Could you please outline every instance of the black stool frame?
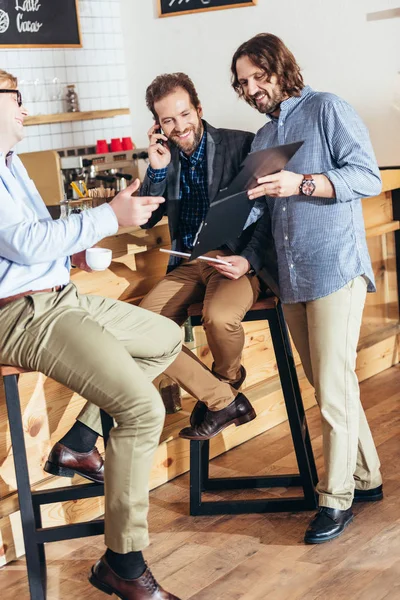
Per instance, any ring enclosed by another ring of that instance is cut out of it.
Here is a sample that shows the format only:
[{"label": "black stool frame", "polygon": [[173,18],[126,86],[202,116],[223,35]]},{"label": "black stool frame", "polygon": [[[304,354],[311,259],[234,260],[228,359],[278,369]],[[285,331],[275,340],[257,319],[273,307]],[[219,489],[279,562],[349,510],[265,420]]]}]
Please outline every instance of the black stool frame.
[{"label": "black stool frame", "polygon": [[[237,514],[311,510],[317,507],[317,496],[315,489],[318,479],[306,418],[294,362],[293,356],[281,305],[277,300],[275,307],[250,310],[243,321],[268,320],[290,427],[299,470],[299,474],[253,477],[209,478],[209,440],[190,442],[190,515]],[[277,499],[267,499],[216,501],[202,501],[202,492],[229,490],[236,490],[296,486],[303,488],[303,496]],[[201,324],[201,316],[191,316],[192,326]]]},{"label": "black stool frame", "polygon": [[[104,519],[73,524],[43,528],[40,508],[42,505],[86,498],[104,496],[104,488],[102,484],[91,483],[71,486],[42,491],[31,491],[25,444],[18,384],[18,375],[3,375],[4,386],[13,452],[24,541],[30,594],[31,600],[46,600],[46,572],[45,543],[102,534],[104,530]],[[101,417],[105,443],[107,443],[109,432],[113,425],[113,419],[101,410]]]}]

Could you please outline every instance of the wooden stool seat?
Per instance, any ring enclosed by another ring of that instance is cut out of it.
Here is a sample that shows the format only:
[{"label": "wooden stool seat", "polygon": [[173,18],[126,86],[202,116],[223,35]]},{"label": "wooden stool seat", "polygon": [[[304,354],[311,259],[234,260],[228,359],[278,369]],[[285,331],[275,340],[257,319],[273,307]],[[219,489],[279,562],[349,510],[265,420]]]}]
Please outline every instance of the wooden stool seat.
[{"label": "wooden stool seat", "polygon": [[[264,310],[275,309],[278,302],[278,298],[274,296],[270,297],[261,297],[254,303],[249,312],[260,311]],[[203,303],[196,303],[189,306],[188,311],[188,317],[197,317],[202,315],[203,307]]]},{"label": "wooden stool seat", "polygon": [[[104,520],[100,519],[87,522],[82,522],[50,527],[42,527],[41,506],[58,502],[72,501],[100,496],[104,496],[104,484],[90,483],[48,489],[40,491],[32,491],[30,482],[18,385],[19,375],[33,371],[9,365],[0,365],[0,373],[3,379],[16,477],[18,495],[25,549],[30,595],[31,600],[46,600],[46,568],[45,543],[95,535],[99,535],[104,532]],[[100,410],[105,445],[110,431],[113,426],[113,420],[108,414]]]},{"label": "wooden stool seat", "polygon": [[[259,299],[246,314],[243,321],[259,321],[266,320],[268,323],[274,350],[298,466],[299,473],[284,475],[246,477],[214,478],[209,476],[210,448],[210,440],[191,440],[190,445],[190,515],[204,515],[258,513],[284,511],[313,510],[317,505],[317,496],[315,490],[318,478],[303,404],[292,351],[280,302],[277,297],[267,295]],[[237,500],[222,501],[218,500],[202,500],[202,492],[217,492],[223,490],[263,489],[290,486],[303,488],[303,496],[265,499]],[[189,306],[188,313],[192,326],[201,325],[203,304],[197,303]]]},{"label": "wooden stool seat", "polygon": [[25,369],[20,367],[16,367],[8,365],[1,365],[0,363],[0,375],[4,376],[13,375],[17,375],[25,373],[33,372],[33,371],[29,369]]}]

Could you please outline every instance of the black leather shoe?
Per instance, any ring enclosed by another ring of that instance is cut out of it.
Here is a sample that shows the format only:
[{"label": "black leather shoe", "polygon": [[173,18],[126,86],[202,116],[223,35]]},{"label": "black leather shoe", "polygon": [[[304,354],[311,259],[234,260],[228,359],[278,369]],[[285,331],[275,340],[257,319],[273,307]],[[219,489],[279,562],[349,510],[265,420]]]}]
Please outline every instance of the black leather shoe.
[{"label": "black leather shoe", "polygon": [[192,440],[200,440],[209,439],[215,436],[231,424],[238,426],[251,421],[257,416],[254,409],[248,399],[240,392],[233,401],[224,409],[217,411],[207,410],[206,414],[202,422],[198,426],[184,428],[179,434],[180,437]]},{"label": "black leather shoe", "polygon": [[354,516],[351,508],[344,510],[336,509],[325,507],[320,507],[318,512],[311,521],[305,534],[304,541],[308,544],[320,544],[334,539],[342,534],[346,526],[353,520]]},{"label": "black leather shoe", "polygon": [[375,488],[367,490],[361,490],[355,489],[354,494],[354,498],[353,502],[357,503],[358,502],[372,502],[379,501],[383,499],[383,486],[381,485]]},{"label": "black leather shoe", "polygon": [[[190,426],[194,427],[201,424],[205,417],[207,411],[207,407],[205,403],[199,400],[198,400],[194,407],[190,417]],[[238,381],[231,385],[234,389],[239,390],[246,378],[247,374],[245,369],[243,365],[241,365],[241,373],[240,377]],[[218,375],[213,371],[214,375],[218,378]]]}]

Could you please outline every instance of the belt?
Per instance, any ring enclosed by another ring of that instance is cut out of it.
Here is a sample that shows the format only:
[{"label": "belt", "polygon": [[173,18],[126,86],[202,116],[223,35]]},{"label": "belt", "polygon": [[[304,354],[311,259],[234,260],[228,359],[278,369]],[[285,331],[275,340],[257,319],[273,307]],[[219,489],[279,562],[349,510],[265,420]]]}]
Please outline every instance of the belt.
[{"label": "belt", "polygon": [[24,297],[39,293],[45,293],[58,292],[62,290],[65,286],[60,285],[55,287],[39,290],[33,290],[22,292],[18,294],[4,298],[0,298],[0,308],[1,308],[12,302]]}]

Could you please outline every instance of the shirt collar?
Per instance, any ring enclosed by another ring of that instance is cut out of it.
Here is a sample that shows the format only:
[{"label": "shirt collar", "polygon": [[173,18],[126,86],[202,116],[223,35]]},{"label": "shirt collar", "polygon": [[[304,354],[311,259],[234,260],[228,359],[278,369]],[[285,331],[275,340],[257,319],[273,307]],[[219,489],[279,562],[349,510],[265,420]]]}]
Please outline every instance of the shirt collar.
[{"label": "shirt collar", "polygon": [[14,151],[10,151],[6,154],[5,154],[2,152],[0,152],[0,158],[1,162],[5,162],[3,163],[11,170],[14,153]]},{"label": "shirt collar", "polygon": [[186,160],[191,164],[195,165],[203,160],[205,155],[206,145],[206,130],[204,129],[203,135],[200,142],[198,146],[191,156],[187,156],[180,150],[180,156]]},{"label": "shirt collar", "polygon": [[285,117],[294,110],[294,108],[306,98],[309,94],[313,92],[312,88],[309,86],[305,86],[301,91],[300,96],[292,96],[282,102],[280,106],[280,114],[278,118],[270,115],[267,115],[272,121],[276,122],[283,116]]}]

